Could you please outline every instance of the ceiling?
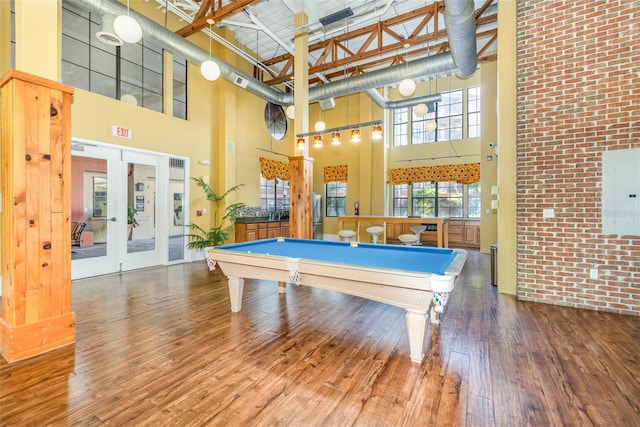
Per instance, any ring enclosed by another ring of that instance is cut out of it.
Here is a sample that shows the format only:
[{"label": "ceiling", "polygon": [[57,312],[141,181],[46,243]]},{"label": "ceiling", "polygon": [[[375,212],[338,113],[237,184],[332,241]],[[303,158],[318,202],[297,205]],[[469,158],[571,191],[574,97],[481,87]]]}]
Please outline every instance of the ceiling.
[{"label": "ceiling", "polygon": [[[305,28],[309,34],[309,85],[312,86],[415,60],[448,51],[448,44],[443,15],[444,1],[416,0],[155,0],[162,9],[168,7],[169,12],[178,15],[185,23],[176,33],[184,38],[203,30],[226,48],[232,50],[255,65],[254,77],[269,85],[285,85],[293,88],[293,55],[294,35]],[[497,29],[497,0],[474,0],[476,15],[477,50],[479,61],[495,60]],[[227,40],[210,30],[208,20],[213,20],[213,26],[232,30],[235,40]],[[302,28],[294,28],[294,15],[302,11],[308,16],[308,25]],[[332,13],[339,15],[331,20]]]}]

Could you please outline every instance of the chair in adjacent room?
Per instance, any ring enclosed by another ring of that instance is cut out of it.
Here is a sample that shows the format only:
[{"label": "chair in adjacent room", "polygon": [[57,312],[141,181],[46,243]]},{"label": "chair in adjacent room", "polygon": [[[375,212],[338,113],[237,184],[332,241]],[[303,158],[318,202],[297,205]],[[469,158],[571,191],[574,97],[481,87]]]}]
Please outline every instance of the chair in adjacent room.
[{"label": "chair in adjacent room", "polygon": [[384,228],[382,226],[378,225],[372,225],[366,229],[366,232],[370,234],[372,239],[372,244],[377,244],[379,236],[384,232]]},{"label": "chair in adjacent room", "polygon": [[356,235],[355,231],[351,230],[341,230],[337,233],[342,241],[353,242]]},{"label": "chair in adjacent room", "polygon": [[72,221],[71,224],[71,245],[74,246],[80,246],[82,232],[86,226],[86,222],[82,222]]},{"label": "chair in adjacent room", "polygon": [[414,244],[418,245],[421,245],[420,239],[421,233],[423,233],[427,228],[427,226],[425,225],[417,225],[410,228],[411,231],[414,232],[417,237],[417,242]]}]

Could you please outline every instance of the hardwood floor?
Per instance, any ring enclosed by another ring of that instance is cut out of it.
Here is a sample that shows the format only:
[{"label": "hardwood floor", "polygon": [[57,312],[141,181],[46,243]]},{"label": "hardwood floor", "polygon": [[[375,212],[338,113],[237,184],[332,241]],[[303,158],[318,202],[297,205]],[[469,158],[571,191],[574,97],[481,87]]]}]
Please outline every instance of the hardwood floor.
[{"label": "hardwood floor", "polygon": [[640,426],[640,317],[628,316],[516,301],[513,297],[499,294],[488,282],[489,257],[472,250],[439,327],[428,325],[425,347],[427,355],[421,366],[410,362],[403,309],[327,291],[288,285],[286,295],[279,295],[275,282],[246,281],[242,312],[231,313],[225,277],[219,271],[209,272],[204,262],[151,269],[73,282],[73,308],[78,321],[76,345],[10,365],[0,360],[0,426],[76,425],[80,426],[127,425],[300,426],[581,426]]}]

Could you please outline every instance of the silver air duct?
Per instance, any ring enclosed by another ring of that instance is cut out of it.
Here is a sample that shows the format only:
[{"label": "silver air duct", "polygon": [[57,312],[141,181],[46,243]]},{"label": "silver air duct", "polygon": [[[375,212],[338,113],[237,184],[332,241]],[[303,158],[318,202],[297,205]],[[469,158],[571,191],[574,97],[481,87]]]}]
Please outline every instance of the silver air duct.
[{"label": "silver air duct", "polygon": [[[468,47],[468,54],[458,53],[454,54],[462,58],[473,57],[473,65],[469,75],[475,70],[476,63],[475,34],[475,19],[470,23],[465,21],[452,23],[452,29],[447,25],[449,39],[456,38],[456,43],[450,42],[452,53],[445,53],[374,71],[338,81],[324,84],[309,89],[309,102],[315,102],[326,99],[355,93],[373,88],[397,83],[405,78],[419,79],[438,74],[444,74],[457,70],[463,75],[461,63],[466,71],[469,67],[463,60],[453,59],[454,51],[458,51],[466,45],[474,48]],[[133,16],[141,26],[144,38],[151,39],[169,51],[180,55],[194,64],[200,64],[210,57],[209,52],[200,48],[157,23],[133,10],[129,10],[129,14]],[[293,95],[279,91],[257,80],[214,56],[210,59],[219,65],[222,78],[246,89],[256,95],[270,102],[281,105],[293,105]],[[72,4],[91,13],[116,15],[127,14],[127,6],[113,0],[67,0]],[[457,0],[447,2],[447,9],[451,3],[454,12],[461,10],[467,14],[470,5],[473,17],[473,0]],[[454,36],[454,31],[462,32],[465,38]],[[406,101],[414,101],[411,105],[419,103],[412,100]]]},{"label": "silver air duct", "polygon": [[453,60],[457,68],[457,75],[462,78],[470,76],[476,70],[477,62],[476,33],[476,25],[474,5],[473,0],[445,0],[444,20],[450,48]]},{"label": "silver air duct", "polygon": [[439,93],[418,97],[408,99],[404,99],[396,101],[388,101],[374,88],[366,90],[366,91],[374,102],[380,107],[384,109],[392,109],[410,107],[414,106],[420,103],[428,104],[432,108],[433,103],[437,103],[441,101],[441,94]]}]

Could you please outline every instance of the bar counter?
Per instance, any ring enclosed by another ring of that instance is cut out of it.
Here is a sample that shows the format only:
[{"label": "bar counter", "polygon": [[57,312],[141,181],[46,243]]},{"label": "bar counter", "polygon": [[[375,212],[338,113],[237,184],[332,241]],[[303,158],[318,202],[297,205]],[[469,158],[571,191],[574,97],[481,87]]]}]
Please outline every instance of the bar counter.
[{"label": "bar counter", "polygon": [[382,243],[386,243],[387,223],[400,223],[404,224],[429,225],[435,224],[437,228],[436,232],[437,236],[437,246],[447,248],[448,246],[448,232],[449,218],[435,217],[403,217],[395,216],[391,217],[387,216],[368,216],[338,216],[338,230],[344,230],[344,223],[354,223],[354,230],[356,233],[356,241],[360,241],[360,223],[379,224],[383,226],[384,230],[382,237]]}]

